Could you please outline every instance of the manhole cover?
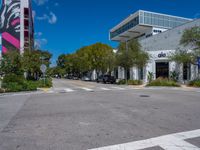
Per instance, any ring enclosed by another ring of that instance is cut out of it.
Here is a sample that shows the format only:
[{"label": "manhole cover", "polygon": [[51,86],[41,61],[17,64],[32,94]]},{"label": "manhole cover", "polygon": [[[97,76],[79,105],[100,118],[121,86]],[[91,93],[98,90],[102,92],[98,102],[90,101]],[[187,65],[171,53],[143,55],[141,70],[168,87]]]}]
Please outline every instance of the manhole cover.
[{"label": "manhole cover", "polygon": [[140,95],[140,97],[145,97],[146,98],[151,96],[148,95]]}]

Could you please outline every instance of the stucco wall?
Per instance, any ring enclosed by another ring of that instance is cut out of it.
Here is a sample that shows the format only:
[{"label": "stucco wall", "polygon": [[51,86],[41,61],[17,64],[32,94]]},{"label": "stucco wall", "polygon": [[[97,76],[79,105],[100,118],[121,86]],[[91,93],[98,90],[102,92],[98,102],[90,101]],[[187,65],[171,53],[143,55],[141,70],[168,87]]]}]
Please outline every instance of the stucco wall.
[{"label": "stucco wall", "polygon": [[185,29],[187,29],[196,26],[200,26],[200,19],[196,19],[198,20],[192,21],[183,25],[177,27],[164,32],[153,36],[139,41],[141,43],[142,47],[143,50],[148,51],[166,50],[175,50],[179,48],[184,48],[180,46],[180,40]]}]

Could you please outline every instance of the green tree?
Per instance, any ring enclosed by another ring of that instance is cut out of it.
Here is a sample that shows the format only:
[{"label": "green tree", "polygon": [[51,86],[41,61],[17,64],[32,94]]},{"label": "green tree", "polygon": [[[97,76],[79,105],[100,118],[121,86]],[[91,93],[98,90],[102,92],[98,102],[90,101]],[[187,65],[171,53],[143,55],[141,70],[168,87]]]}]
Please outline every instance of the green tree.
[{"label": "green tree", "polygon": [[189,66],[189,64],[198,65],[197,62],[197,58],[200,57],[200,27],[199,27],[196,26],[189,29],[187,29],[184,31],[180,41],[180,45],[184,47],[185,48],[180,49],[180,48],[176,50],[176,52],[170,55],[172,56],[168,57],[173,61],[174,61],[180,64],[187,64],[188,68]]},{"label": "green tree", "polygon": [[112,47],[109,46],[105,44],[99,43],[98,43],[91,45],[89,48],[89,56],[90,60],[89,60],[92,67],[92,70],[96,70],[97,74],[97,76],[100,72],[105,73],[108,71],[110,72],[114,65],[114,53]]},{"label": "green tree", "polygon": [[61,54],[61,56],[60,54],[57,60],[57,66],[62,68],[66,67],[65,66],[66,55],[65,54]]},{"label": "green tree", "polygon": [[181,39],[180,44],[185,45],[183,46],[187,46],[189,45],[193,47],[193,50],[198,50],[199,53],[200,47],[200,27],[198,26],[194,26],[196,27],[192,27],[191,29],[186,29],[183,34]]},{"label": "green tree", "polygon": [[74,53],[70,54],[63,54],[58,57],[57,63],[57,67],[64,69],[66,74],[71,74],[81,76],[85,74],[94,70],[96,70],[98,75],[100,72],[104,73],[112,71],[112,70],[114,66],[114,56],[113,49],[109,46],[105,44],[99,43],[97,43],[95,44],[83,47],[79,49]]},{"label": "green tree", "polygon": [[81,48],[76,52],[78,60],[78,65],[80,72],[81,76],[88,72],[92,71],[92,62],[90,56],[90,52],[91,50],[89,46],[86,46]]},{"label": "green tree", "polygon": [[119,66],[123,67],[125,70],[126,78],[127,80],[127,73],[128,69],[134,66],[141,67],[142,67],[146,64],[149,59],[149,56],[147,52],[141,50],[141,46],[139,42],[137,40],[133,39],[128,42],[124,42],[120,43],[116,56],[116,65]]},{"label": "green tree", "polygon": [[40,68],[41,64],[45,64],[49,70],[50,62],[50,60],[52,56],[52,54],[51,54],[47,51],[38,50],[34,50],[32,51],[26,50],[23,55],[23,64],[24,64],[23,66],[24,70],[27,74],[27,79],[36,80],[41,74]]},{"label": "green tree", "polygon": [[1,65],[1,73],[7,75],[5,74],[9,74],[13,73],[17,75],[23,75],[24,70],[23,65],[22,56],[16,51],[8,51],[7,53],[2,56]]}]

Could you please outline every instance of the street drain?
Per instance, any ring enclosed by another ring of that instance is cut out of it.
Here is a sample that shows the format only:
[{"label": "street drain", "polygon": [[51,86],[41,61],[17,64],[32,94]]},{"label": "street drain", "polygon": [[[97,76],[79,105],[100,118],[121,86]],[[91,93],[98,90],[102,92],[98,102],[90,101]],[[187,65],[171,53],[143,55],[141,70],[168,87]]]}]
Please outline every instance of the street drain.
[{"label": "street drain", "polygon": [[147,98],[151,96],[148,95],[140,95],[140,97]]}]

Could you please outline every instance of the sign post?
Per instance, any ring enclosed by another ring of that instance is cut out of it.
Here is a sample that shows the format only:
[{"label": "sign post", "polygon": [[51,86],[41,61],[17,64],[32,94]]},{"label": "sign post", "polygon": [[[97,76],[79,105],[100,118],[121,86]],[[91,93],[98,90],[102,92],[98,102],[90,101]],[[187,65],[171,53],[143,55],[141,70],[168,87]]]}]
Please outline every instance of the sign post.
[{"label": "sign post", "polygon": [[42,64],[40,67],[41,72],[43,73],[44,85],[45,87],[45,75],[47,68],[45,64]]}]

